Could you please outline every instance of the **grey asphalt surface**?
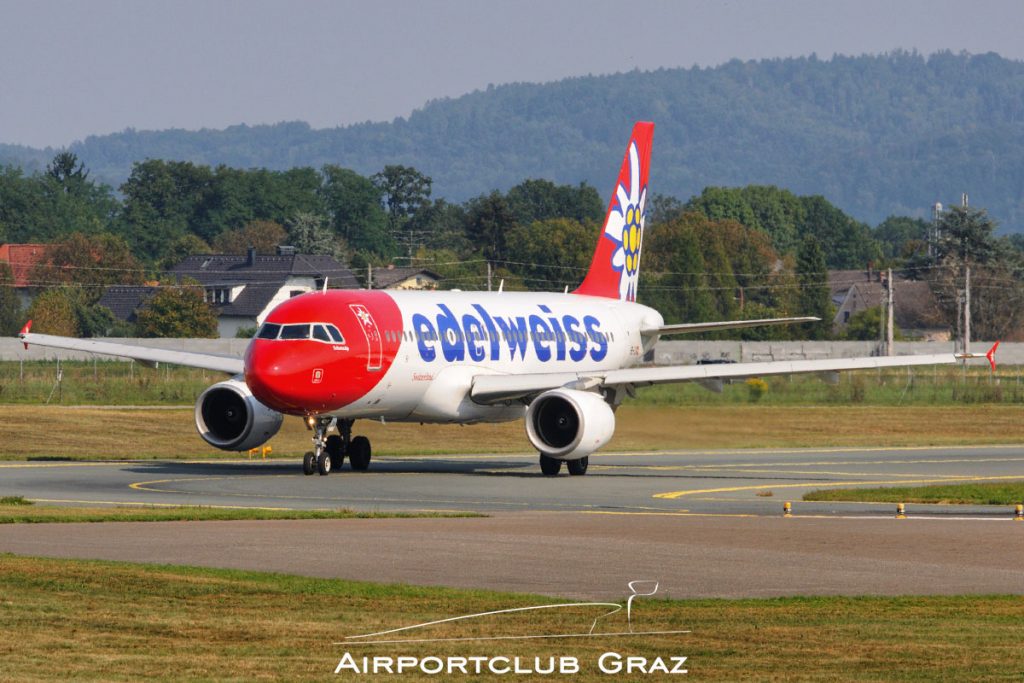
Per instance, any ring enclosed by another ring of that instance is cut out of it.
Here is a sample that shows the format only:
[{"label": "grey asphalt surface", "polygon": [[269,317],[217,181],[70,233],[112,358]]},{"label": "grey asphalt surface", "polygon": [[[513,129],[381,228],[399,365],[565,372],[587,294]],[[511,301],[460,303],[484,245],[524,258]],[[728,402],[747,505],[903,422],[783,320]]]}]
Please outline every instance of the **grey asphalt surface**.
[{"label": "grey asphalt surface", "polygon": [[[8,525],[0,526],[0,552],[61,557],[83,557],[243,568],[345,578],[513,590],[591,599],[622,596],[628,580],[659,579],[663,595],[736,597],[811,594],[885,594],[1024,593],[1024,522],[1013,522],[1011,508],[908,505],[909,520],[894,520],[892,504],[800,503],[804,491],[833,486],[919,484],[947,481],[1024,479],[1024,447],[946,449],[742,451],[599,455],[585,477],[542,478],[533,457],[478,456],[378,459],[369,473],[343,472],[305,478],[295,462],[0,463],[0,493],[65,504],[183,504],[383,510],[477,510],[493,515],[482,519],[408,519]],[[795,516],[786,520],[780,513],[783,501],[793,500]]]}]

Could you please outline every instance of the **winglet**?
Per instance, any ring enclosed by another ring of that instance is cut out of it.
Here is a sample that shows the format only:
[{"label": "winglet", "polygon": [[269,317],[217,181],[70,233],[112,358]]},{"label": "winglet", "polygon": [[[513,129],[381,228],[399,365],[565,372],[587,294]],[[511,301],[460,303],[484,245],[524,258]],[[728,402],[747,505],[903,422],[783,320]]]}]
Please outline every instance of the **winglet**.
[{"label": "winglet", "polygon": [[[32,321],[30,318],[21,330],[18,335],[22,340],[24,340],[25,335],[29,333],[32,325]],[[27,350],[28,348],[28,343],[23,341],[24,348]]]},{"label": "winglet", "polygon": [[989,351],[985,355],[989,362],[991,367],[991,371],[995,371],[996,367],[995,357],[995,353],[1001,341],[996,341]]}]

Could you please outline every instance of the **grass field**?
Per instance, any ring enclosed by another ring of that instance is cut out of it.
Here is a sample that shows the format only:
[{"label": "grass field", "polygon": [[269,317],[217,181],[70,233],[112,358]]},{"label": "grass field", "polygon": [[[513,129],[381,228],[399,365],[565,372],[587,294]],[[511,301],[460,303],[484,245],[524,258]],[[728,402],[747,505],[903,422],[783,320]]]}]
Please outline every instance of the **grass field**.
[{"label": "grass field", "polygon": [[[605,451],[637,450],[820,447],[866,447],[1024,443],[1024,424],[1021,407],[1006,405],[872,407],[724,405],[704,407],[626,405],[617,412],[615,436]],[[146,409],[9,405],[0,407],[0,460],[35,458],[106,459],[240,457],[211,448],[196,434],[192,408]],[[471,426],[382,423],[367,420],[357,422],[355,432],[370,437],[376,454],[394,455],[441,453],[531,453],[522,422]],[[287,417],[279,434],[270,441],[274,456],[299,456],[310,447],[310,434],[300,419]]]},{"label": "grass field", "polygon": [[[225,570],[23,558],[0,554],[0,665],[4,679],[24,681],[73,680],[308,680],[329,678],[346,650],[354,656],[518,656],[532,663],[534,657],[571,656],[579,660],[581,671],[573,680],[639,680],[639,676],[607,676],[596,667],[604,651],[648,658],[686,656],[689,677],[701,680],[781,680],[956,681],[1020,680],[1024,675],[1020,628],[1024,620],[1024,597],[1005,596],[666,601],[640,598],[632,604],[635,630],[691,630],[683,635],[382,645],[333,645],[344,637],[472,613],[560,602],[551,598],[491,592],[394,586]],[[416,633],[422,638],[457,638],[584,632],[604,609],[574,608],[568,611],[544,611],[447,624]],[[624,611],[598,621],[597,633],[627,630]],[[444,680],[412,673],[397,680]]]},{"label": "grass field", "polygon": [[398,518],[429,517],[471,517],[486,516],[473,513],[422,513],[358,512],[350,509],[320,510],[291,510],[287,509],[210,507],[206,506],[153,506],[71,507],[36,505],[20,497],[0,497],[0,524],[23,523],[100,522],[119,521],[123,522],[170,521],[209,521],[309,519]]},{"label": "grass field", "polygon": [[[721,394],[711,393],[692,382],[641,389],[635,401],[636,405],[697,407],[754,403],[776,406],[801,405],[903,405],[1024,404],[1024,366],[1005,366],[993,374],[984,365],[966,368],[934,366],[928,367],[842,373],[838,385],[830,385],[813,376],[769,377],[761,388],[742,383],[727,386]],[[62,381],[57,384],[57,362],[34,361],[22,363],[0,361],[0,403],[36,405],[47,403],[65,405],[191,405],[206,386],[226,378],[220,373],[180,367],[164,366],[156,369],[119,361],[78,361],[61,363]]]},{"label": "grass field", "polygon": [[894,487],[826,490],[815,491],[804,495],[803,500],[810,501],[898,502],[912,503],[1000,505],[1015,505],[1024,502],[1024,481],[1019,482],[977,483],[923,486],[917,487]]}]

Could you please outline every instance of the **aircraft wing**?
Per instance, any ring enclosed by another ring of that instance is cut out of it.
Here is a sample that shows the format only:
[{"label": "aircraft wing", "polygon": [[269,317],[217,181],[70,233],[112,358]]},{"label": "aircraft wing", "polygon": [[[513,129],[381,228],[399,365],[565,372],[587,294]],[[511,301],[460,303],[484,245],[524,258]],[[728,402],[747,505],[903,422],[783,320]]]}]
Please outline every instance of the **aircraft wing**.
[{"label": "aircraft wing", "polygon": [[520,399],[561,387],[586,390],[601,386],[646,386],[663,383],[693,381],[709,384],[725,380],[773,375],[815,373],[834,373],[839,371],[957,363],[957,356],[951,353],[941,354],[759,362],[727,364],[646,367],[577,373],[537,373],[525,375],[482,375],[475,378],[469,395],[476,402],[484,404]]},{"label": "aircraft wing", "polygon": [[820,321],[819,317],[789,317],[787,318],[779,318],[733,321],[725,321],[694,323],[673,324],[652,328],[646,328],[641,330],[642,335],[652,335],[657,334],[662,336],[678,334],[726,330],[775,325],[803,323]]},{"label": "aircraft wing", "polygon": [[244,361],[237,357],[162,349],[100,341],[30,333],[31,320],[19,334],[19,338],[25,343],[26,348],[31,344],[44,347],[80,351],[133,359],[148,364],[167,363],[227,373],[234,375],[242,373],[244,369]]}]

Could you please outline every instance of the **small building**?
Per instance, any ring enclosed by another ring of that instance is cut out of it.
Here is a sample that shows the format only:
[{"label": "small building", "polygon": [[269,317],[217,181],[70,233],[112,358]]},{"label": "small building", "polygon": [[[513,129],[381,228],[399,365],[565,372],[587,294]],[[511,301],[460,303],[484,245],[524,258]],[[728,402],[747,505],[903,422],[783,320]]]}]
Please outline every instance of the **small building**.
[{"label": "small building", "polygon": [[[280,247],[275,255],[258,255],[252,247],[246,255],[195,255],[187,257],[164,275],[168,279],[196,282],[204,289],[206,300],[216,308],[218,320],[219,337],[235,337],[239,329],[259,326],[275,306],[289,298],[325,287],[349,289],[359,288],[359,283],[350,270],[331,256],[299,254],[289,247]],[[136,312],[155,292],[157,288],[145,286],[112,286],[107,289],[99,303],[110,308],[118,319],[134,322]]]},{"label": "small building", "polygon": [[391,265],[386,268],[372,269],[372,285],[373,289],[424,290],[436,289],[441,276],[431,270],[413,267],[398,267]]},{"label": "small building", "polygon": [[[950,341],[951,335],[943,314],[927,282],[905,279],[893,273],[894,323],[906,337],[923,341]],[[882,306],[887,296],[887,283],[885,273],[869,269],[833,271],[828,272],[830,293],[836,312],[833,322],[833,332],[842,332],[853,315],[861,311]]]},{"label": "small building", "polygon": [[14,287],[22,307],[26,307],[31,303],[32,295],[30,287],[32,272],[38,264],[44,260],[51,245],[35,243],[23,244],[14,244],[6,243],[0,245],[0,261],[5,262],[10,266],[14,282]]}]

